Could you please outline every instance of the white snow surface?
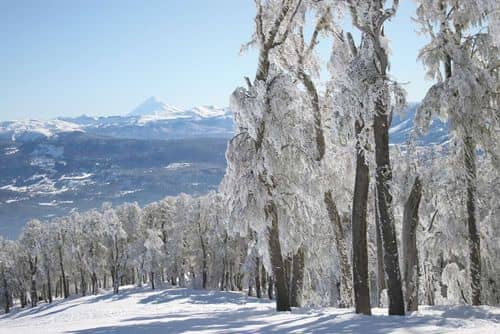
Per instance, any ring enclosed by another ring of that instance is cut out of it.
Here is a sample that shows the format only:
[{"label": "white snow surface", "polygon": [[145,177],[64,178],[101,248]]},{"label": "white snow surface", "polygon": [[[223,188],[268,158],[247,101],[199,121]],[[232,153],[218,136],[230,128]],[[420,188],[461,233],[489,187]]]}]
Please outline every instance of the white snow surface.
[{"label": "white snow surface", "polygon": [[247,296],[243,293],[200,290],[177,288],[151,291],[147,287],[141,288],[125,287],[116,296],[109,292],[96,296],[90,296],[56,301],[52,304],[43,304],[33,309],[13,309],[10,314],[0,315],[0,334],[33,333],[77,333],[81,334],[102,333],[130,334],[135,333],[304,333],[413,333],[500,333],[500,308],[496,307],[447,306],[421,307],[420,311],[404,317],[386,315],[387,309],[373,308],[373,316],[356,315],[352,309],[323,308],[319,309],[294,309],[290,312],[276,312],[274,302]]}]

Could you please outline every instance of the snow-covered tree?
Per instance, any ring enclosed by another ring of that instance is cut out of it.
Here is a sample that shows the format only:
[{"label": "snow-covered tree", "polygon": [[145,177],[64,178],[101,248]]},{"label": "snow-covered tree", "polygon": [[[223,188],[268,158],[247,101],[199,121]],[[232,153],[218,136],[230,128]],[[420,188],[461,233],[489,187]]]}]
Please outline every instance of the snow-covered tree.
[{"label": "snow-covered tree", "polygon": [[29,266],[30,280],[31,284],[30,291],[31,306],[33,307],[37,306],[38,301],[37,282],[39,270],[39,262],[41,250],[42,232],[42,223],[38,220],[30,220],[23,230],[20,239],[20,244],[26,257]]},{"label": "snow-covered tree", "polygon": [[498,45],[495,41],[496,18],[499,10],[498,2],[459,0],[444,0],[434,1],[418,0],[417,19],[423,32],[430,37],[430,41],[420,52],[420,58],[426,67],[428,76],[438,82],[430,88],[417,112],[417,124],[425,131],[431,122],[432,116],[436,114],[443,119],[448,120],[452,135],[452,140],[456,146],[458,163],[454,164],[460,178],[465,182],[467,217],[466,222],[469,246],[469,269],[471,289],[471,303],[478,306],[481,302],[481,261],[480,228],[477,213],[477,157],[479,148],[485,154],[492,155],[494,164],[498,167],[498,147],[500,120],[498,112],[500,87],[498,79],[499,60],[498,55]]},{"label": "snow-covered tree", "polygon": [[363,94],[366,98],[362,107],[369,112],[363,120],[357,120],[371,125],[374,145],[377,210],[384,250],[384,265],[387,282],[389,302],[389,314],[404,315],[404,304],[400,271],[399,266],[399,259],[390,185],[392,178],[392,171],[389,153],[389,130],[392,112],[404,106],[404,91],[389,78],[389,59],[388,40],[384,33],[384,24],[395,15],[399,4],[397,0],[390,1],[380,0],[347,0],[352,19],[352,23],[361,33],[363,42],[362,47],[358,50],[361,60],[359,70],[363,71],[363,82],[368,85],[367,89]]}]

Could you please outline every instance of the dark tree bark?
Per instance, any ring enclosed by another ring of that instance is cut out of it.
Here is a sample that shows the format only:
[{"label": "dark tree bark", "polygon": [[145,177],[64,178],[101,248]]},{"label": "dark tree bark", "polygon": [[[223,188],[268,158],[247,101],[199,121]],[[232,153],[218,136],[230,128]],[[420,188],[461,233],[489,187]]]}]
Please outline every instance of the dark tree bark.
[{"label": "dark tree bark", "polygon": [[270,300],[274,299],[274,281],[271,275],[270,277],[269,275],[268,280],[268,290],[267,288],[268,297]]},{"label": "dark tree bark", "polygon": [[479,224],[476,220],[476,196],[477,190],[476,186],[477,178],[477,174],[475,158],[475,144],[473,138],[467,135],[464,141],[464,161],[466,173],[467,189],[467,199],[466,203],[467,209],[467,225],[469,237],[469,261],[471,280],[471,301],[472,305],[481,305],[481,266],[480,243]]},{"label": "dark tree bark", "polygon": [[291,306],[298,307],[302,306],[302,299],[304,276],[304,265],[305,265],[304,261],[305,253],[302,245],[298,250],[296,254],[294,254],[292,262],[292,282],[290,290],[290,295],[291,293],[290,300]]},{"label": "dark tree bark", "polygon": [[289,311],[291,310],[289,294],[289,289],[285,265],[281,251],[281,247],[279,239],[279,234],[277,208],[272,200],[266,207],[266,215],[271,221],[271,227],[269,227],[269,248],[273,272],[276,282],[276,305],[277,311]]},{"label": "dark tree bark", "polygon": [[357,152],[356,163],[356,170],[354,191],[352,213],[353,272],[353,281],[355,308],[356,313],[371,315],[369,284],[368,267],[367,238],[367,223],[366,219],[367,211],[367,204],[369,185],[369,169],[365,159],[365,153],[358,138],[364,127],[363,121],[359,119],[355,121],[356,145]]},{"label": "dark tree bark", "polygon": [[151,271],[150,274],[151,289],[154,290],[155,290],[155,275],[153,271]]},{"label": "dark tree bark", "polygon": [[27,305],[27,298],[26,293],[24,289],[23,287],[20,293],[20,300],[21,308],[25,308]]},{"label": "dark tree bark", "polygon": [[61,273],[62,286],[63,294],[65,299],[69,297],[69,288],[64,269],[63,258],[62,246],[59,246],[58,248],[59,262]]},{"label": "dark tree bark", "polygon": [[[389,303],[389,315],[404,315],[405,311],[399,263],[398,249],[396,235],[394,217],[392,209],[392,196],[389,187],[392,177],[392,169],[390,164],[389,149],[389,117],[385,97],[387,92],[381,94],[380,98],[375,102],[374,121],[373,127],[375,143],[376,177],[377,201],[380,220],[381,230],[384,252],[385,273],[387,280]],[[387,85],[383,88],[387,91]]]},{"label": "dark tree bark", "polygon": [[226,274],[227,252],[227,243],[228,237],[227,232],[224,232],[224,238],[223,242],[224,246],[224,255],[222,258],[222,274],[220,282],[220,290],[223,291],[224,291],[224,286]]},{"label": "dark tree bark", "polygon": [[49,304],[53,302],[52,291],[52,283],[51,278],[50,267],[51,266],[47,265],[46,272],[47,286],[47,290]]},{"label": "dark tree bark", "polygon": [[98,291],[98,287],[97,276],[95,272],[93,272],[91,276],[92,292],[93,295],[96,295]]},{"label": "dark tree bark", "polygon": [[260,274],[261,280],[261,290],[265,290],[267,286],[267,279],[266,281],[267,274],[263,265],[261,264]]},{"label": "dark tree bark", "polygon": [[262,296],[261,288],[260,269],[260,260],[259,256],[256,257],[255,274],[255,282],[256,296],[257,298],[261,298]]},{"label": "dark tree bark", "polygon": [[403,271],[405,286],[405,294],[406,310],[410,312],[418,310],[418,292],[419,288],[418,275],[419,271],[418,264],[418,255],[416,233],[419,219],[418,215],[418,211],[422,193],[422,185],[419,177],[417,176],[412,187],[410,194],[405,204],[404,208],[402,232],[402,243]]},{"label": "dark tree bark", "polygon": [[200,241],[202,252],[202,288],[205,289],[207,288],[208,271],[207,256],[206,248],[204,240],[200,232]]},{"label": "dark tree bark", "polygon": [[377,262],[377,304],[380,308],[381,304],[380,301],[382,292],[386,287],[386,283],[384,269],[383,251],[381,231],[380,224],[380,220],[378,210],[377,198],[375,193],[374,199],[375,197],[375,212],[376,234],[376,240]]},{"label": "dark tree bark", "polygon": [[87,293],[87,285],[85,279],[85,274],[83,269],[80,269],[80,289],[82,296],[85,296]]}]

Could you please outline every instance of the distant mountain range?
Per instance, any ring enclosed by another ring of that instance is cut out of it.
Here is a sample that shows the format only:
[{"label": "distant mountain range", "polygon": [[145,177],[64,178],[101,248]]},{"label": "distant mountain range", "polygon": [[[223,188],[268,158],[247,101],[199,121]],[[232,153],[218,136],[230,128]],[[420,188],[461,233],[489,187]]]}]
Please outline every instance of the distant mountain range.
[{"label": "distant mountain range", "polygon": [[[227,142],[233,135],[233,116],[229,109],[211,106],[196,107],[185,110],[167,105],[153,96],[124,116],[60,118],[46,121],[34,120],[0,122],[0,235],[15,237],[26,221],[32,218],[46,219],[96,207],[107,201],[117,204],[136,201],[142,205],[181,192],[199,194],[217,188],[224,174],[226,165],[225,154]],[[403,115],[394,115],[390,132],[391,144],[405,144],[413,127],[413,120],[417,104],[411,104]],[[445,143],[448,137],[447,125],[436,120],[432,125],[429,134],[419,139],[421,145]]]},{"label": "distant mountain range", "polygon": [[167,105],[155,97],[151,97],[142,103],[131,112],[124,116],[90,117],[85,115],[74,118],[62,117],[54,120],[44,121],[36,120],[0,122],[0,140],[9,141],[9,140],[25,142],[43,137],[48,138],[60,133],[77,132],[82,132],[93,135],[127,139],[148,139],[162,140],[207,137],[217,137],[228,138],[232,136],[233,130],[232,115],[228,108],[223,108],[212,106],[201,106],[185,110]]}]

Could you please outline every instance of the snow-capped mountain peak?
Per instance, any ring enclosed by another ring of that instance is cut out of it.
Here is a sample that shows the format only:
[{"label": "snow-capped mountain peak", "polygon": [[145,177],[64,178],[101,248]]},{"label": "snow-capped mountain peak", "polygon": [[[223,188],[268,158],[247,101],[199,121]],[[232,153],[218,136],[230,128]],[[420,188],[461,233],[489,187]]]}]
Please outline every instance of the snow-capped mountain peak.
[{"label": "snow-capped mountain peak", "polygon": [[183,112],[183,110],[179,108],[169,105],[160,100],[159,98],[152,96],[144,101],[128,114],[128,116],[133,116],[156,115],[160,115],[178,114]]},{"label": "snow-capped mountain peak", "polygon": [[128,116],[137,118],[137,124],[142,125],[153,122],[181,119],[192,119],[194,120],[214,118],[223,118],[228,117],[231,115],[228,109],[211,105],[202,106],[198,106],[188,109],[183,109],[167,104],[155,97],[150,97],[134,109]]}]

